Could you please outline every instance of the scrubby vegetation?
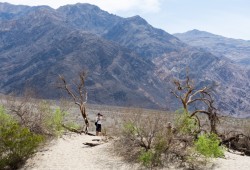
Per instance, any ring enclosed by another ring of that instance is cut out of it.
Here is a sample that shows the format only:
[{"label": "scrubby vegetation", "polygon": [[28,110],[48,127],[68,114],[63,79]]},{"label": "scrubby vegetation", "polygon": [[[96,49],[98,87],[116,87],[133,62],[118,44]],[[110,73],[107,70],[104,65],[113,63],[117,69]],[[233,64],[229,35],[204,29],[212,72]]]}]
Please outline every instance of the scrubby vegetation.
[{"label": "scrubby vegetation", "polygon": [[[134,161],[136,160],[144,166],[151,168],[162,166],[168,166],[174,163],[175,165],[182,166],[191,169],[196,169],[206,163],[208,158],[219,157],[223,157],[224,153],[223,146],[221,146],[222,140],[218,136],[217,126],[218,126],[219,119],[212,95],[209,92],[210,88],[206,87],[196,89],[192,83],[188,76],[187,76],[185,81],[175,80],[174,85],[175,88],[172,92],[176,98],[180,99],[183,108],[176,112],[175,119],[170,121],[168,115],[154,113],[149,115],[141,112],[135,112],[126,116],[122,123],[123,125],[121,136],[116,143],[116,150],[129,161]],[[196,103],[195,107],[192,106]],[[196,108],[198,107],[203,109]]]},{"label": "scrubby vegetation", "polygon": [[203,134],[199,136],[197,140],[196,140],[194,144],[195,146],[196,151],[205,156],[206,157],[222,157],[223,155],[223,149],[220,145],[219,147],[220,141],[219,137],[215,134],[211,133],[212,134]]},{"label": "scrubby vegetation", "polygon": [[[223,156],[223,151],[219,145],[220,142],[218,138],[210,138],[205,135],[205,140],[203,135],[196,137],[196,131],[198,128],[195,121],[191,118],[188,117],[186,113],[178,115],[174,124],[169,121],[168,115],[160,113],[148,114],[143,112],[143,110],[135,110],[135,112],[130,114],[123,118],[123,127],[119,139],[115,143],[115,150],[119,155],[123,156],[125,160],[135,162],[133,161],[139,162],[144,166],[150,168],[159,167],[167,167],[171,165],[184,166],[193,169],[198,168],[206,162],[208,157],[218,157]],[[210,155],[206,153],[211,151]]]},{"label": "scrubby vegetation", "polygon": [[28,158],[32,154],[33,154],[35,150],[42,141],[43,141],[44,137],[41,135],[36,134],[30,131],[30,129],[26,127],[22,127],[12,116],[6,113],[5,109],[1,106],[0,109],[0,125],[1,123],[0,130],[0,169],[15,169]]},{"label": "scrubby vegetation", "polygon": [[59,107],[52,109],[51,104],[47,101],[37,101],[29,95],[25,94],[22,98],[18,98],[10,96],[6,97],[2,102],[5,106],[5,110],[3,106],[0,106],[0,169],[16,169],[22,165],[28,157],[29,158],[36,151],[38,147],[49,139],[56,137],[61,136],[65,130],[64,126],[71,128],[77,127],[75,124],[69,121],[67,122],[64,120],[67,115],[67,111],[62,111]]},{"label": "scrubby vegetation", "polygon": [[[116,135],[117,139],[114,146],[117,153],[122,156],[125,160],[139,163],[143,166],[152,169],[156,167],[168,167],[173,165],[190,169],[197,169],[204,166],[209,158],[223,157],[225,148],[234,149],[242,152],[247,155],[250,155],[250,139],[249,122],[245,122],[243,130],[239,131],[231,130],[235,127],[228,128],[227,131],[219,126],[219,123],[228,123],[229,121],[218,116],[214,101],[210,92],[210,88],[206,87],[196,89],[188,77],[185,81],[175,80],[173,93],[175,97],[179,99],[183,107],[171,115],[164,112],[157,111],[149,112],[142,109],[127,109],[124,114],[120,114],[120,110],[116,111],[115,116],[111,116],[113,124],[110,121],[110,128],[106,125],[104,134]],[[85,88],[85,73],[80,74],[80,80],[75,88],[70,88],[62,76],[59,78],[62,81],[61,88],[68,93],[80,110],[83,119],[85,124],[85,130],[81,130],[82,127],[71,121],[64,121],[68,114],[65,108],[66,104],[62,108],[58,107],[52,107],[50,102],[46,101],[37,101],[27,94],[21,98],[9,97],[5,99],[4,105],[6,109],[0,106],[0,169],[16,169],[28,158],[34,153],[39,145],[48,139],[60,136],[67,130],[81,134],[83,132],[88,133],[88,129],[90,125],[88,116],[86,112],[87,92]],[[112,119],[115,117],[120,117],[117,119]]]}]

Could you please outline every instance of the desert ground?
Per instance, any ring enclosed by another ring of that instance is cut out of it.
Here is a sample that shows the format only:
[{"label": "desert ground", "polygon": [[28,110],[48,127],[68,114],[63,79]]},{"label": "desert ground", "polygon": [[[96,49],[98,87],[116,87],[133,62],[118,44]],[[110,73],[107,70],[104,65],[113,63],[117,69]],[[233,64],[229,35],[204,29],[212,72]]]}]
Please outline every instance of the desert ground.
[{"label": "desert ground", "polygon": [[[115,107],[95,105],[88,105],[87,108],[88,115],[90,122],[90,126],[89,131],[93,134],[95,134],[95,127],[94,123],[96,115],[100,112],[104,115],[103,124],[103,131],[106,136],[93,136],[82,134],[70,133],[68,132],[62,136],[48,142],[45,146],[40,148],[37,153],[30,158],[20,170],[126,170],[130,169],[134,170],[141,169],[146,169],[138,164],[132,164],[125,161],[114,152],[114,144],[113,146],[114,139],[107,139],[107,136],[115,136],[116,130],[120,123],[120,119],[127,115],[124,113],[133,112],[145,112],[145,114],[153,114],[157,111],[152,110],[129,108]],[[223,170],[234,170],[238,169],[243,170],[250,170],[250,157],[240,155],[227,152],[225,154],[225,158],[218,158],[211,161],[206,169]],[[84,123],[77,107],[74,107],[69,110],[68,120],[73,121],[79,124]],[[242,123],[231,118],[227,118],[222,121],[223,127],[228,126],[234,129],[242,125]],[[91,147],[83,143],[94,143],[99,145]],[[174,119],[174,114],[168,116],[170,121]],[[176,169],[172,167],[167,167],[171,170]],[[162,114],[170,114],[163,111]],[[249,123],[248,121],[244,123]]]},{"label": "desert ground", "polygon": [[[103,141],[105,137],[74,134],[67,134],[60,138],[55,140],[51,141],[49,145],[42,149],[38,152],[32,158],[28,160],[24,167],[20,170],[114,170],[143,169],[137,164],[131,164],[127,163],[120,157],[119,157],[113,153],[113,149],[112,140],[108,142]],[[238,169],[243,170],[249,170],[250,166],[250,157],[244,156],[239,155],[226,152],[225,158],[220,158],[212,160],[208,168],[206,169],[223,170],[234,170]],[[101,144],[93,147],[83,144],[87,142],[97,143]],[[169,167],[164,169],[174,169]]]}]

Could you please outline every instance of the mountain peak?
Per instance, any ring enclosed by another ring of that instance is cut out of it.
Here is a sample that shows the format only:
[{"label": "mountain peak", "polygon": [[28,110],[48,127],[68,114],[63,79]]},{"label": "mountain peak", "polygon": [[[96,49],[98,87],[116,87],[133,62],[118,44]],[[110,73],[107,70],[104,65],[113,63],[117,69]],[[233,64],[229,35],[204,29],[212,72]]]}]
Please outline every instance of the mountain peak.
[{"label": "mountain peak", "polygon": [[83,11],[81,10],[88,11],[102,11],[99,7],[91,4],[85,3],[76,3],[78,4],[67,5],[59,7],[57,10],[62,11],[69,10],[74,11],[78,10]]},{"label": "mountain peak", "polygon": [[207,36],[205,37],[210,36],[208,37],[214,36],[212,37],[216,36],[218,36],[208,32],[195,29],[193,29],[193,30],[185,32],[184,34],[189,34],[191,36],[197,36],[202,37]]},{"label": "mountain peak", "polygon": [[6,12],[11,13],[18,13],[28,8],[30,8],[29,6],[23,5],[15,5],[8,3],[5,2],[3,3],[0,2],[0,13]]},{"label": "mountain peak", "polygon": [[98,6],[87,3],[79,3],[75,4],[75,6],[88,9],[96,9],[101,10]]},{"label": "mountain peak", "polygon": [[127,18],[126,19],[140,25],[143,25],[148,24],[147,21],[138,15],[137,15]]},{"label": "mountain peak", "polygon": [[62,6],[55,11],[59,12],[62,16],[64,16],[67,22],[77,27],[96,34],[102,34],[103,31],[107,29],[115,23],[117,22],[117,21],[120,17],[110,14],[107,12],[94,5],[93,5],[86,3],[76,3],[78,4]]},{"label": "mountain peak", "polygon": [[199,39],[200,38],[220,38],[223,36],[216,35],[205,31],[197,30],[199,29],[195,29],[182,33],[178,33],[172,34],[177,37],[183,41],[186,42],[182,39],[190,38],[191,37],[195,38],[194,37]]},{"label": "mountain peak", "polygon": [[203,31],[196,30],[192,30],[182,34],[173,34],[181,40],[190,45],[197,47],[206,49],[214,54],[214,55],[219,56],[224,56],[234,61],[240,65],[246,67],[250,68],[250,59],[249,55],[250,47],[250,43],[247,41],[238,39],[228,38]]}]

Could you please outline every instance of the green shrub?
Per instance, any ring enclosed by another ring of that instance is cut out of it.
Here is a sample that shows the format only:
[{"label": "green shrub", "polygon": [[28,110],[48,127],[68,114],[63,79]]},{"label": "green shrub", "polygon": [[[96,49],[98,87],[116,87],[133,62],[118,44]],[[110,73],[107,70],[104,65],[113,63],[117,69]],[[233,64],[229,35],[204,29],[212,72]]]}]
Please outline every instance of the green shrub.
[{"label": "green shrub", "polygon": [[169,139],[167,139],[171,137],[166,135],[165,136],[161,135],[158,135],[155,140],[154,143],[155,141],[154,147],[155,151],[159,153],[163,153],[165,151],[169,144]]},{"label": "green shrub", "polygon": [[57,136],[60,136],[64,131],[64,129],[62,125],[63,123],[64,118],[67,114],[67,113],[60,110],[60,108],[58,108],[53,112],[52,112],[50,116],[47,117],[46,124],[47,127],[51,133]]},{"label": "green shrub", "polygon": [[147,151],[142,150],[139,156],[139,162],[143,164],[141,165],[148,167],[152,167],[153,162],[154,154],[151,150]]},{"label": "green shrub", "polygon": [[142,149],[139,155],[139,161],[143,166],[148,167],[154,167],[162,165],[162,161],[163,161],[161,157],[161,156],[163,152],[160,151],[155,149],[151,149],[147,151],[143,150]]},{"label": "green shrub", "polygon": [[137,131],[135,125],[131,122],[127,122],[125,123],[124,123],[123,127],[123,131],[125,134],[136,135]]},{"label": "green shrub", "polygon": [[34,153],[35,150],[38,146],[43,140],[43,136],[37,135],[31,132],[28,128],[22,127],[19,125],[17,121],[13,119],[10,115],[6,114],[4,109],[0,106],[0,124],[1,122],[0,131],[0,169],[4,169],[4,168],[8,167],[12,169],[16,169],[17,168],[19,164],[23,163],[30,155]]},{"label": "green shrub", "polygon": [[181,109],[182,110],[178,110],[178,112],[182,112],[181,111],[183,112],[179,115],[178,116],[175,123],[176,129],[178,129],[179,132],[185,134],[193,134],[198,129],[198,125],[196,119],[192,117],[190,117],[190,115],[188,113]]},{"label": "green shrub", "polygon": [[219,146],[220,141],[217,135],[215,134],[204,134],[200,136],[199,136],[198,140],[193,144],[195,144],[195,148],[198,152],[206,157],[220,157],[224,155],[223,147]]},{"label": "green shrub", "polygon": [[0,107],[0,123],[3,127],[4,124],[8,124],[12,122],[12,120],[11,116],[5,113],[5,109],[1,106]]}]

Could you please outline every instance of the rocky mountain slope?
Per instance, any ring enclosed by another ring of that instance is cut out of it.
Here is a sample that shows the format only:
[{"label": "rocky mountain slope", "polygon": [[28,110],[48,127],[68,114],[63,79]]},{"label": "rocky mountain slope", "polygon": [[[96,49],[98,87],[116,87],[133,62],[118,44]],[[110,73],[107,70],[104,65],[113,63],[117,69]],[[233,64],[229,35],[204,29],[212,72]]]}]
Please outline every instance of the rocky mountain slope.
[{"label": "rocky mountain slope", "polygon": [[227,38],[222,36],[216,35],[203,31],[196,30],[192,30],[185,33],[180,33],[174,34],[174,36],[178,37],[180,40],[192,46],[198,47],[206,49],[214,54],[214,55],[219,56],[224,56],[238,63],[243,66],[250,68],[250,41],[249,41],[238,39]]},{"label": "rocky mountain slope", "polygon": [[[0,92],[7,94],[14,91],[22,92],[25,86],[30,86],[36,89],[41,97],[48,98],[59,98],[59,92],[56,88],[57,74],[64,74],[69,81],[73,80],[82,69],[87,70],[88,74],[87,85],[90,103],[130,106],[136,106],[150,108],[161,108],[174,110],[180,107],[175,98],[169,92],[172,87],[173,78],[183,78],[186,68],[190,68],[190,75],[199,85],[216,82],[219,86],[217,95],[218,105],[221,109],[222,113],[245,117],[249,115],[250,89],[250,71],[242,69],[229,60],[214,55],[204,50],[188,46],[177,38],[163,31],[153,27],[140,17],[122,18],[108,13],[95,6],[87,4],[80,4],[63,6],[56,10],[46,6],[35,7],[15,6],[0,2],[0,73]],[[6,10],[16,8],[18,10]]]},{"label": "rocky mountain slope", "polygon": [[[106,40],[92,33],[77,29],[66,24],[64,18],[51,8],[45,7],[29,12],[26,16],[19,19],[6,22],[6,27],[2,27],[0,34],[0,38],[2,43],[0,46],[1,66],[1,92],[8,93],[15,91],[23,91],[24,86],[30,86],[36,89],[39,96],[47,98],[59,98],[59,91],[56,87],[56,82],[58,78],[58,74],[63,74],[71,81],[76,77],[79,71],[84,70],[88,71],[88,77],[87,84],[89,92],[89,103],[123,105],[127,106],[131,105],[143,107],[163,108],[165,104],[164,100],[165,96],[162,92],[165,88],[162,82],[151,74],[156,69],[152,62],[144,60],[132,51],[115,43]],[[150,96],[144,95],[149,92]]]}]

